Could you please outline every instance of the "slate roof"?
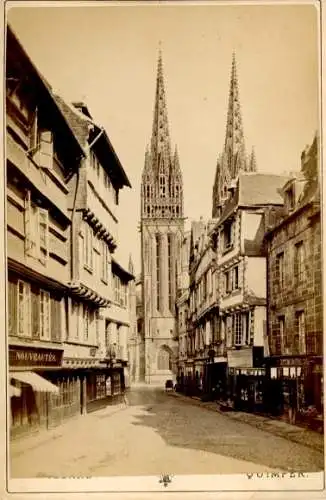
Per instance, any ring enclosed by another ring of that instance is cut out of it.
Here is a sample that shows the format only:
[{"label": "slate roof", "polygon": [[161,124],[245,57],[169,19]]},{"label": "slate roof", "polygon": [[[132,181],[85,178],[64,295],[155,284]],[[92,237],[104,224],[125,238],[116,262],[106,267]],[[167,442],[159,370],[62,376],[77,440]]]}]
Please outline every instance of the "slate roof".
[{"label": "slate roof", "polygon": [[219,224],[223,222],[239,207],[255,207],[271,205],[278,206],[282,206],[284,202],[281,192],[282,188],[289,178],[284,176],[271,174],[253,173],[243,173],[239,175],[234,192],[233,196],[230,196],[225,205],[219,221],[218,222]]},{"label": "slate roof", "polygon": [[239,196],[238,203],[240,206],[267,205],[283,205],[283,198],[280,190],[288,179],[288,177],[271,174],[256,173],[254,174],[241,174],[239,177]]}]

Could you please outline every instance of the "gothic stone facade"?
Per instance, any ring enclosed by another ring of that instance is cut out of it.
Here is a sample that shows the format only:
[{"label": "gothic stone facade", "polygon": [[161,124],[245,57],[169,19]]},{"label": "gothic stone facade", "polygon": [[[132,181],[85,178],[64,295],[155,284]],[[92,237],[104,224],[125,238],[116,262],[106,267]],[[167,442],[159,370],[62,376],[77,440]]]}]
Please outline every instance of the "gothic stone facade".
[{"label": "gothic stone facade", "polygon": [[142,284],[144,325],[145,375],[145,381],[150,384],[162,384],[166,379],[173,378],[176,371],[176,358],[177,352],[175,306],[178,278],[178,270],[181,269],[180,254],[184,228],[183,211],[182,179],[177,151],[172,156],[170,145],[161,55],[158,62],[158,67],[151,147],[146,151],[141,190],[141,237],[142,259]]}]

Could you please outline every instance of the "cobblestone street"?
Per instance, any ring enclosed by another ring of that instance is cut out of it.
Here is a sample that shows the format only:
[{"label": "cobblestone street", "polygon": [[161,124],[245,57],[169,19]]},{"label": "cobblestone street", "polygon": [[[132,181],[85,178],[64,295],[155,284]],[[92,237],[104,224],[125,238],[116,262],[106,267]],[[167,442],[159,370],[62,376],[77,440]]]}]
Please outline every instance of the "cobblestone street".
[{"label": "cobblestone street", "polygon": [[292,441],[243,422],[226,414],[210,411],[184,399],[167,394],[162,389],[148,389],[138,388],[128,393],[127,402],[114,407],[108,407],[83,417],[71,420],[59,428],[49,431],[45,434],[33,436],[13,442],[11,446],[11,478],[44,477],[142,475],[154,475],[166,472],[177,474],[212,474],[279,471],[314,472],[323,470],[323,456],[322,451]]}]

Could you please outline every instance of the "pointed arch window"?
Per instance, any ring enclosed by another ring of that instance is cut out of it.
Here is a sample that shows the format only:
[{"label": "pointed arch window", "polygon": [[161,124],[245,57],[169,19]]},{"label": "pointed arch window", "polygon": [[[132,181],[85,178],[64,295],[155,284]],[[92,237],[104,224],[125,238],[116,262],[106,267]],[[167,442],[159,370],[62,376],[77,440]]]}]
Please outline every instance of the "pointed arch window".
[{"label": "pointed arch window", "polygon": [[160,174],[159,179],[159,187],[160,197],[166,197],[166,179],[164,174]]},{"label": "pointed arch window", "polygon": [[149,185],[147,185],[146,188],[146,197],[149,198],[151,193],[151,190]]}]

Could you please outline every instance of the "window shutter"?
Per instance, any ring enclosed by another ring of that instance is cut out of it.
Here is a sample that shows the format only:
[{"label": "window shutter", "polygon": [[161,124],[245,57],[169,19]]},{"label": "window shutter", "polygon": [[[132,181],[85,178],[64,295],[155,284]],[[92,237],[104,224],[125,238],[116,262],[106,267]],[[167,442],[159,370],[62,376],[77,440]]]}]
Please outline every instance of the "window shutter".
[{"label": "window shutter", "polygon": [[61,301],[55,298],[51,297],[50,303],[48,307],[50,318],[49,322],[51,326],[51,340],[57,342],[61,340]]},{"label": "window shutter", "polygon": [[49,250],[49,233],[48,212],[46,209],[38,208],[38,212],[37,214],[38,218],[37,227],[38,234],[36,239],[37,243],[37,255],[39,256],[39,260],[44,264],[45,264],[48,258]]},{"label": "window shutter", "polygon": [[24,283],[24,324],[26,325],[25,336],[30,337],[31,337],[32,334],[31,329],[32,318],[31,303],[31,287],[29,283]]},{"label": "window shutter", "polygon": [[14,283],[14,281],[9,281],[8,284],[8,325],[9,335],[17,335],[17,279]]},{"label": "window shutter", "polygon": [[36,289],[32,289],[32,293],[31,296],[32,300],[31,304],[32,312],[32,337],[36,339],[40,339],[40,295]]},{"label": "window shutter", "polygon": [[53,168],[53,135],[51,131],[45,130],[40,132],[40,140],[39,161],[39,165],[41,168],[45,168],[49,169]]},{"label": "window shutter", "polygon": [[31,254],[32,246],[32,240],[31,213],[31,195],[29,190],[26,194],[25,199],[25,210],[24,214],[25,234],[25,252],[28,256],[29,255]]},{"label": "window shutter", "polygon": [[38,110],[36,107],[35,111],[30,129],[30,151],[33,156],[35,154],[37,149],[38,149]]}]

